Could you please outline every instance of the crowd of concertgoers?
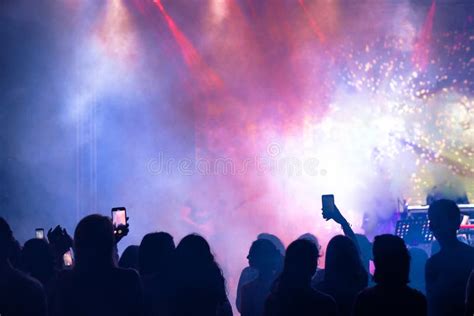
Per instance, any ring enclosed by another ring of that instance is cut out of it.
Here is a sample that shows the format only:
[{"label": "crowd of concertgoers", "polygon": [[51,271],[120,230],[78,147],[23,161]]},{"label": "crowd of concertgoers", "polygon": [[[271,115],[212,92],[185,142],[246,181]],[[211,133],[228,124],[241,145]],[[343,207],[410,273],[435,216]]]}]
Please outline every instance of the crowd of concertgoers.
[{"label": "crowd of concertgoers", "polygon": [[[431,204],[428,211],[431,229],[441,249],[429,258],[426,253],[416,248],[408,249],[401,237],[387,234],[375,237],[372,245],[364,236],[354,234],[349,224],[338,209],[330,218],[340,224],[344,234],[333,237],[326,248],[324,269],[317,268],[321,248],[316,236],[308,233],[293,241],[286,249],[276,235],[262,234],[252,243],[247,257],[249,265],[242,271],[237,291],[236,307],[242,316],[393,315],[440,315],[453,316],[474,314],[474,257],[474,248],[459,241],[456,234],[460,224],[460,210],[452,200],[440,200]],[[118,260],[116,246],[119,239],[110,219],[100,215],[90,215],[79,221],[72,239],[60,226],[48,232],[48,239],[31,239],[20,248],[6,219],[0,218],[0,316],[21,315],[66,315],[71,316],[98,315],[231,316],[233,312],[227,294],[225,279],[206,239],[196,234],[187,235],[176,245],[171,235],[165,232],[151,233],[144,236],[140,246],[129,246]],[[73,266],[65,267],[62,258],[71,246],[74,251],[75,259]],[[375,268],[372,276],[368,267],[371,260]]]}]

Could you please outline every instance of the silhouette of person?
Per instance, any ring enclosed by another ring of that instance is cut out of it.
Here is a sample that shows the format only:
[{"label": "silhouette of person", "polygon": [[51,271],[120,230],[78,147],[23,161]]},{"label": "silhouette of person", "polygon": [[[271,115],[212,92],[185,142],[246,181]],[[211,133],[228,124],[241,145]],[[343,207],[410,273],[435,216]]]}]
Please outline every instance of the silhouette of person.
[{"label": "silhouette of person", "polygon": [[457,238],[457,231],[460,227],[461,219],[460,211],[456,203],[450,200],[441,199],[432,203],[429,208],[428,215],[430,222],[430,227],[440,246],[440,251],[428,259],[425,269],[426,277],[426,291],[428,303],[428,312],[430,316],[443,315],[450,315],[455,316],[464,314],[465,290],[469,276],[474,267],[474,249],[471,247],[461,242]]},{"label": "silhouette of person", "polygon": [[74,236],[75,265],[73,269],[63,271],[59,274],[57,289],[54,299],[54,315],[82,316],[87,315],[118,315],[122,316],[143,315],[142,286],[137,272],[131,269],[124,269],[116,267],[114,256],[115,240],[112,222],[108,217],[97,215],[89,215],[82,219],[77,225]]},{"label": "silhouette of person", "polygon": [[57,279],[57,272],[55,265],[55,258],[48,242],[44,239],[29,239],[24,245],[21,254],[22,270],[32,277],[40,281],[45,291],[49,303],[51,303],[53,294]]},{"label": "silhouette of person", "polygon": [[[239,278],[237,290],[236,301],[236,306],[238,311],[241,312],[241,292],[243,285],[244,285],[254,280],[258,277],[258,272],[256,268],[251,266],[249,261],[249,266],[245,267],[242,271]],[[266,233],[260,233],[257,237],[257,239],[264,239],[270,241],[276,247],[280,254],[278,265],[276,269],[277,270],[276,274],[280,274],[278,273],[281,272],[283,264],[283,260],[285,253],[285,248],[281,240],[276,236],[272,234]]]},{"label": "silhouette of person", "polygon": [[[298,239],[302,239],[307,240],[315,244],[318,249],[318,250],[321,255],[321,246],[317,237],[313,234],[309,233],[305,233],[297,238]],[[316,284],[322,281],[324,277],[324,269],[320,269],[318,266],[317,269],[315,273],[312,278],[311,285],[312,283],[312,287],[316,289]]]},{"label": "silhouette of person", "polygon": [[308,233],[304,233],[304,234],[298,237],[297,239],[302,239],[307,240],[315,244],[318,249],[318,251],[321,251],[321,247],[318,239],[314,234]]},{"label": "silhouette of person", "polygon": [[65,253],[69,251],[72,246],[73,242],[72,238],[71,238],[66,229],[62,228],[59,224],[54,229],[50,228],[48,231],[47,235],[51,252],[54,256],[56,268],[59,270],[63,268],[64,262],[63,257]]},{"label": "silhouette of person", "polygon": [[191,234],[183,238],[178,245],[175,252],[174,275],[174,290],[171,311],[171,315],[176,316],[205,316],[210,315],[225,316],[232,315],[232,310],[227,297],[225,282],[221,269],[215,260],[208,243],[203,237],[195,234]]},{"label": "silhouette of person", "polygon": [[287,249],[282,273],[275,283],[274,289],[266,301],[264,316],[290,316],[297,315],[301,316],[328,315],[337,315],[337,307],[335,302],[331,297],[316,290],[311,287],[311,280],[316,270],[319,253],[317,246],[308,240],[300,239],[291,243]]},{"label": "silhouette of person", "polygon": [[165,232],[159,232],[155,233],[150,233],[144,236],[139,247],[138,257],[139,259],[139,270],[141,275],[153,275],[153,274],[166,272],[170,265],[171,260],[175,250],[175,246],[173,238],[171,235]]},{"label": "silhouette of person", "polygon": [[426,289],[425,278],[425,268],[428,257],[427,253],[423,249],[414,247],[409,250],[411,259],[410,272],[409,276],[410,281],[409,286],[419,291],[424,294]]},{"label": "silhouette of person", "polygon": [[139,268],[138,261],[139,246],[135,245],[129,245],[123,252],[118,261],[118,265],[120,268],[131,269],[138,271]]},{"label": "silhouette of person", "polygon": [[375,237],[373,245],[373,255],[375,268],[374,279],[376,285],[362,291],[357,297],[354,307],[353,316],[368,316],[377,315],[397,316],[401,315],[412,316],[422,316],[427,314],[427,306],[425,297],[422,293],[407,286],[410,268],[410,255],[403,240],[397,236],[386,234]]},{"label": "silhouette of person", "polygon": [[248,255],[249,265],[255,268],[258,272],[258,277],[254,280],[246,284],[242,288],[241,316],[262,316],[263,314],[265,301],[270,293],[271,287],[275,279],[281,255],[277,249],[269,240],[262,239],[258,239],[253,242]]},{"label": "silhouette of person", "polygon": [[36,280],[19,271],[12,267],[9,260],[10,253],[14,248],[15,239],[9,225],[4,218],[0,217],[0,315],[11,316],[43,316],[47,315],[47,306],[46,297],[42,285]]},{"label": "silhouette of person", "polygon": [[368,275],[362,264],[358,251],[352,240],[345,236],[339,235],[332,238],[328,244],[326,252],[325,263],[325,271],[323,280],[315,285],[317,289],[331,296],[336,301],[338,308],[338,315],[351,315],[353,304],[358,293],[362,290],[367,287],[368,281]]},{"label": "silhouette of person", "polygon": [[465,316],[470,316],[474,315],[474,270],[473,270],[470,275],[468,281],[466,291],[466,297]]},{"label": "silhouette of person", "polygon": [[169,303],[171,299],[173,279],[172,276],[172,267],[174,258],[175,246],[173,238],[171,235],[165,232],[159,232],[145,235],[139,247],[139,251],[138,255],[139,261],[139,268],[144,290],[144,295],[145,311],[146,315],[169,315],[170,311]]},{"label": "silhouette of person", "polygon": [[10,250],[9,260],[10,264],[16,269],[21,270],[21,250],[22,248],[19,242],[15,239],[14,240],[11,251]]}]

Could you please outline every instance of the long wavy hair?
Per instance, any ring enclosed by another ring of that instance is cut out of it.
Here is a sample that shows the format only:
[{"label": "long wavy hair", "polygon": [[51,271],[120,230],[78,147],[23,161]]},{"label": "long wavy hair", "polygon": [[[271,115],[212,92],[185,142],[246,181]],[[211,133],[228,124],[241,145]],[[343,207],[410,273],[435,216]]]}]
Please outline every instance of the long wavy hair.
[{"label": "long wavy hair", "polygon": [[353,241],[348,237],[341,235],[337,235],[331,239],[327,246],[325,262],[325,267],[324,282],[328,285],[335,287],[353,287],[362,289],[367,286],[368,280],[368,275],[363,265],[358,251]]},{"label": "long wavy hair", "polygon": [[203,288],[215,294],[218,300],[224,300],[226,297],[226,292],[225,279],[222,272],[211,251],[209,244],[202,236],[195,234],[190,234],[182,239],[176,248],[174,262],[175,280],[177,289],[190,289]]},{"label": "long wavy hair", "polygon": [[375,265],[374,280],[377,284],[381,284],[393,286],[404,285],[409,282],[410,263],[411,258],[404,241],[398,236],[387,234],[375,236],[373,248],[374,264]]},{"label": "long wavy hair", "polygon": [[315,272],[317,267],[317,263],[319,256],[319,251],[317,247],[313,242],[303,239],[299,239],[292,242],[287,248],[285,257],[283,270],[277,282],[276,291],[278,295],[286,295],[296,289],[300,289],[309,288],[311,279]]}]

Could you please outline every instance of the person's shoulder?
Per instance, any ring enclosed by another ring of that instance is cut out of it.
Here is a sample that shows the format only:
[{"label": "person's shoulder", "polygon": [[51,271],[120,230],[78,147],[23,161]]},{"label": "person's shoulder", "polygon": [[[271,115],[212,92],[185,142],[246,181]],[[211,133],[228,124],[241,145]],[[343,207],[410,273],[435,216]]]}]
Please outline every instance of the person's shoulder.
[{"label": "person's shoulder", "polygon": [[137,271],[133,269],[125,268],[119,268],[117,267],[113,269],[113,277],[116,282],[127,292],[130,297],[135,297],[139,293],[143,293],[144,287],[143,283]]},{"label": "person's shoulder", "polygon": [[412,303],[410,304],[420,310],[422,310],[426,309],[427,304],[427,300],[425,295],[419,291],[410,287],[407,286],[407,291],[409,298],[409,299]]},{"label": "person's shoulder", "polygon": [[338,310],[337,304],[336,303],[334,299],[330,296],[322,292],[313,289],[312,294],[314,305],[321,314],[322,315],[336,315]]},{"label": "person's shoulder", "polygon": [[241,274],[247,274],[251,273],[253,274],[255,273],[255,269],[249,266],[247,266],[243,268],[241,272]]},{"label": "person's shoulder", "polygon": [[119,277],[134,279],[139,279],[139,275],[137,271],[133,269],[127,268],[114,267],[114,273]]},{"label": "person's shoulder", "polygon": [[43,291],[43,287],[39,281],[16,269],[13,269],[12,272],[11,276],[14,282],[22,287],[27,287],[33,290]]},{"label": "person's shoulder", "polygon": [[425,301],[426,299],[425,295],[419,291],[413,288],[407,286],[406,289],[407,293],[411,296],[418,300],[420,300]]},{"label": "person's shoulder", "polygon": [[377,285],[374,286],[365,288],[357,294],[357,298],[360,300],[362,300],[378,295],[376,294],[380,291]]},{"label": "person's shoulder", "polygon": [[253,268],[249,266],[247,266],[242,270],[240,275],[239,282],[240,283],[244,284],[255,279],[258,275],[258,272]]},{"label": "person's shoulder", "polygon": [[[456,257],[458,257],[459,261],[468,264],[473,265],[474,263],[474,248],[471,246],[462,242],[459,242],[457,247],[456,248]],[[453,254],[450,254],[451,256],[452,258]],[[449,260],[451,259],[450,257]]]},{"label": "person's shoulder", "polygon": [[261,281],[257,278],[248,282],[243,285],[242,284],[242,289],[244,289],[249,290],[258,288],[262,286],[262,281]]},{"label": "person's shoulder", "polygon": [[328,306],[336,306],[336,302],[335,301],[331,296],[324,293],[318,290],[314,289],[312,289],[312,295],[313,299],[317,300],[322,304],[324,304]]},{"label": "person's shoulder", "polygon": [[248,292],[253,290],[256,286],[256,280],[253,280],[248,282],[243,285],[242,286],[242,291]]},{"label": "person's shoulder", "polygon": [[21,293],[30,297],[30,299],[42,299],[44,296],[44,289],[42,285],[39,281],[16,269],[12,269],[10,276],[10,279],[15,288],[11,289],[16,293]]},{"label": "person's shoulder", "polygon": [[134,283],[141,282],[138,272],[136,270],[127,268],[121,268],[117,267],[113,269],[115,276],[115,277],[123,282],[128,282],[133,284]]},{"label": "person's shoulder", "polygon": [[426,267],[432,267],[432,266],[437,264],[441,259],[442,261],[442,254],[443,253],[439,252],[432,255],[432,256],[427,259],[426,263]]}]

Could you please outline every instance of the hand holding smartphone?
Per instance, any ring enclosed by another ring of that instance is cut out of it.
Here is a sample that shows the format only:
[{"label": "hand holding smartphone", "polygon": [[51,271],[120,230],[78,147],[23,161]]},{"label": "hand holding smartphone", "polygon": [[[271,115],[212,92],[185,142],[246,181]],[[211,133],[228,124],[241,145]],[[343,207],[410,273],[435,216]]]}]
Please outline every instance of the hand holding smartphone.
[{"label": "hand holding smartphone", "polygon": [[114,207],[116,208],[112,208],[111,213],[112,217],[112,221],[114,228],[116,228],[123,225],[123,226],[127,225],[127,221],[126,208],[124,207]]},{"label": "hand holding smartphone", "polygon": [[339,210],[335,204],[334,198],[334,194],[329,194],[327,195],[322,195],[322,214],[324,219],[328,220],[332,219],[336,222],[342,225],[348,222],[346,220]]},{"label": "hand holding smartphone", "polygon": [[72,252],[70,248],[68,251],[63,254],[63,263],[64,267],[72,267],[74,261],[73,260]]},{"label": "hand holding smartphone", "polygon": [[112,208],[111,212],[115,238],[116,243],[118,243],[122,238],[128,234],[129,230],[128,219],[125,207],[114,207],[116,208]]},{"label": "hand holding smartphone", "polygon": [[326,195],[322,195],[322,212],[323,218],[327,220],[332,219],[335,209],[334,199],[334,195],[332,194],[328,194]]}]

